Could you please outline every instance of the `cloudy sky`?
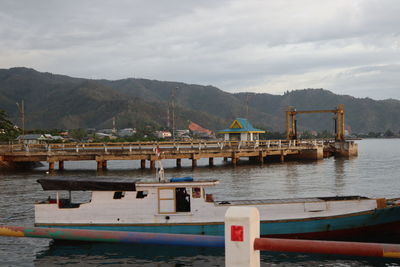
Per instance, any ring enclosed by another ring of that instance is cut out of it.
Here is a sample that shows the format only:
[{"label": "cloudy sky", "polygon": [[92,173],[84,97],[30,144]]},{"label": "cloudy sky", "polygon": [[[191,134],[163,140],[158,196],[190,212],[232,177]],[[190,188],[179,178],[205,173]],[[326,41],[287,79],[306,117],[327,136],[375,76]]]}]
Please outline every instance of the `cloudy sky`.
[{"label": "cloudy sky", "polygon": [[288,90],[308,88],[324,88],[336,93],[376,99],[400,98],[400,1],[396,0],[325,0],[282,0],[278,1],[250,0],[152,0],[71,0],[65,1],[43,0],[0,0],[0,69],[19,66],[30,67],[37,70],[86,78],[118,79],[131,77],[173,81],[216,86],[222,90],[232,92],[247,91],[280,94]]}]

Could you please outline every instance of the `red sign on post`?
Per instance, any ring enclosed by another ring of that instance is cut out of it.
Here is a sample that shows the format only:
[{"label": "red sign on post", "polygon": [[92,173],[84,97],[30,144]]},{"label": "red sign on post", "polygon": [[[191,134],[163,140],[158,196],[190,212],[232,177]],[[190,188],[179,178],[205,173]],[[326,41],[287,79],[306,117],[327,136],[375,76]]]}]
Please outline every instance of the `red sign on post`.
[{"label": "red sign on post", "polygon": [[231,241],[236,241],[243,242],[243,237],[244,233],[243,226],[233,225],[231,225]]}]

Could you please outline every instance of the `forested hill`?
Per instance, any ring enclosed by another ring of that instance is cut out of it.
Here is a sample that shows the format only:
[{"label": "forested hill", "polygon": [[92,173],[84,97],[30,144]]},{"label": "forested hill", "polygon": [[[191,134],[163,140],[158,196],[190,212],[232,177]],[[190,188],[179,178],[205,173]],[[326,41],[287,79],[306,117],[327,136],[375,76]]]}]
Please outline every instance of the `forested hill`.
[{"label": "forested hill", "polygon": [[[378,101],[367,98],[357,98],[345,95],[337,95],[322,89],[308,89],[291,91],[281,95],[246,93],[229,93],[212,86],[208,86],[130,78],[113,81],[84,79],[39,72],[26,68],[13,68],[9,69],[0,69],[0,108],[6,111],[13,121],[17,122],[18,112],[16,102],[25,101],[26,129],[47,128],[61,128],[65,129],[82,128],[110,128],[114,116],[118,128],[129,127],[142,127],[149,125],[162,128],[167,126],[168,110],[170,110],[170,121],[172,117],[171,105],[173,92],[175,89],[175,119],[177,128],[187,128],[189,120],[213,130],[226,128],[236,117],[247,117],[256,127],[276,131],[283,131],[285,116],[284,111],[288,105],[294,106],[299,110],[322,109],[333,109],[338,104],[344,104],[346,112],[346,128],[354,133],[383,132],[389,129],[397,133],[400,129],[400,101],[391,99]],[[333,130],[332,114],[298,115],[298,129],[318,130]]]}]

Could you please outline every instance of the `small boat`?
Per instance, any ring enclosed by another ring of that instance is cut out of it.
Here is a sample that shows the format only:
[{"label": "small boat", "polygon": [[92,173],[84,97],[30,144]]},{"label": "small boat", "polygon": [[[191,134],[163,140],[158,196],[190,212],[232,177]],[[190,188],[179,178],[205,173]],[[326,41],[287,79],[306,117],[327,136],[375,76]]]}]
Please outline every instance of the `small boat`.
[{"label": "small boat", "polygon": [[[118,181],[107,179],[91,179],[47,178],[38,180],[44,190],[57,191],[56,196],[35,204],[35,226],[41,227],[126,231],[164,233],[200,234],[207,235],[224,235],[224,216],[227,209],[232,206],[254,206],[260,211],[261,235],[265,237],[274,237],[337,240],[374,240],[382,237],[386,234],[392,235],[396,229],[400,229],[400,206],[397,200],[376,199],[358,196],[345,196],[279,199],[215,201],[212,194],[206,194],[205,189],[218,185],[218,180],[202,180],[196,181],[189,177],[173,178],[168,181],[147,182],[135,181]],[[92,196],[86,201],[76,201],[74,191],[90,191]]]}]

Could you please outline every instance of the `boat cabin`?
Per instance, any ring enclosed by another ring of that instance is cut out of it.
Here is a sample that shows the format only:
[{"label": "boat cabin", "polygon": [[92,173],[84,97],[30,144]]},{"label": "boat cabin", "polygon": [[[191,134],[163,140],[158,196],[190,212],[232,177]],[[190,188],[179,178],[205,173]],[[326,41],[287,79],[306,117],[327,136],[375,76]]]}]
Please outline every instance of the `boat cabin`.
[{"label": "boat cabin", "polygon": [[[193,177],[185,177],[181,178],[171,178],[169,182],[155,182],[125,181],[118,181],[107,179],[52,178],[38,180],[44,190],[57,191],[55,198],[50,197],[46,200],[36,204],[36,211],[40,215],[40,206],[44,204],[51,204],[59,209],[70,209],[85,208],[85,206],[90,206],[92,210],[99,207],[114,209],[132,209],[132,205],[137,205],[137,209],[147,209],[153,211],[157,214],[191,213],[193,204],[204,202],[213,202],[213,198],[211,194],[205,194],[204,188],[218,184],[217,180],[207,181],[193,181]],[[83,201],[77,201],[72,199],[72,191],[91,191],[90,199]],[[68,195],[63,195],[61,191],[67,191]]]}]

